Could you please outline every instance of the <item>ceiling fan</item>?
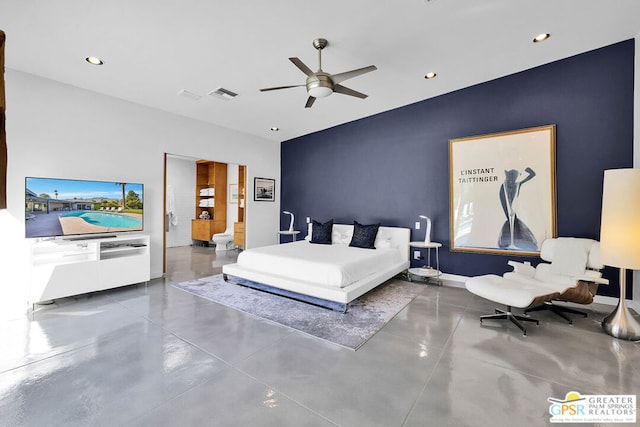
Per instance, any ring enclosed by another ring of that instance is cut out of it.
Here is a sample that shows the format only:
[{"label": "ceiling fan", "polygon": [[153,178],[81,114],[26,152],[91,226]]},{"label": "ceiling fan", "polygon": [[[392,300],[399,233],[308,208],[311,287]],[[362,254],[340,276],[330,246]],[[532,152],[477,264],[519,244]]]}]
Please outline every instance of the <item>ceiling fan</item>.
[{"label": "ceiling fan", "polygon": [[338,93],[364,99],[368,96],[339,84],[346,80],[366,73],[378,69],[373,65],[337,74],[331,74],[327,73],[322,70],[322,58],[321,53],[323,48],[327,47],[328,41],[323,38],[318,38],[313,41],[313,46],[318,50],[319,64],[318,71],[314,72],[308,67],[297,57],[292,57],[288,59],[304,73],[307,75],[306,83],[302,85],[294,85],[273,87],[260,89],[261,92],[298,87],[306,86],[307,92],[309,96],[306,103],[305,108],[310,108],[317,98],[327,97],[333,93]]}]

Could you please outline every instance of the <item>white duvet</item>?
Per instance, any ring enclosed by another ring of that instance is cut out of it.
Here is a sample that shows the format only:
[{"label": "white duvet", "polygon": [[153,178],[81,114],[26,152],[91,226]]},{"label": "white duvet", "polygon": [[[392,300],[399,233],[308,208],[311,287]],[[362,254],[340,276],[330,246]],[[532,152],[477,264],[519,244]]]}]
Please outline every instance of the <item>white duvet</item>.
[{"label": "white duvet", "polygon": [[365,277],[378,271],[387,269],[403,261],[398,250],[393,248],[375,249],[366,249],[350,247],[344,244],[337,244],[327,245],[310,243],[305,240],[296,242],[250,249],[239,254],[237,261],[239,265],[250,269],[326,286],[342,288]]}]

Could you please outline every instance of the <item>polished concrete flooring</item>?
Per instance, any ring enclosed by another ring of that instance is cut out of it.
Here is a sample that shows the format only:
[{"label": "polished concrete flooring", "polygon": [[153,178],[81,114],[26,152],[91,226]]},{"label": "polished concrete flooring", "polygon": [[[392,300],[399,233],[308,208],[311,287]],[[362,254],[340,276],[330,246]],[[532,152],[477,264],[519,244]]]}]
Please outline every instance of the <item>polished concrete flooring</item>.
[{"label": "polished concrete flooring", "polygon": [[612,307],[591,306],[588,319],[577,318],[572,327],[550,313],[537,313],[541,326],[530,326],[527,338],[511,323],[486,321],[482,327],[477,317],[493,311],[495,305],[460,288],[426,285],[422,293],[358,351],[351,351],[227,308],[170,287],[170,283],[221,272],[220,266],[235,259],[236,253],[217,255],[208,248],[175,248],[169,250],[170,272],[162,280],[54,302],[31,315],[2,324],[0,331],[0,426],[483,426],[549,426],[549,397],[563,399],[569,390],[585,394],[634,394],[640,392],[640,344],[613,339],[601,331],[599,321]]}]

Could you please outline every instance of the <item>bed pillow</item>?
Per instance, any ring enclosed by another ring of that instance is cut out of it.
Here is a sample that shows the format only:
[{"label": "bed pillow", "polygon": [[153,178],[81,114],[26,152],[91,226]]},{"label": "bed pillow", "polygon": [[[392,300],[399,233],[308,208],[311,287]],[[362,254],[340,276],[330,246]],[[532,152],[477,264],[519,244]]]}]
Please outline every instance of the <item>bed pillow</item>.
[{"label": "bed pillow", "polygon": [[393,248],[394,246],[391,236],[388,231],[383,229],[379,229],[375,240],[374,245],[376,249],[382,249]]},{"label": "bed pillow", "polygon": [[364,248],[371,249],[375,249],[375,245],[374,245],[380,224],[361,225],[356,221],[354,221],[354,229],[352,238],[349,246],[354,247]]},{"label": "bed pillow", "polygon": [[312,233],[310,243],[323,244],[332,244],[332,237],[333,219],[332,219],[324,223],[321,223],[313,219],[312,226]]},{"label": "bed pillow", "polygon": [[351,237],[348,232],[342,232],[334,228],[332,232],[332,243],[335,244],[342,244],[346,245],[350,243]]},{"label": "bed pillow", "polygon": [[391,238],[387,238],[383,239],[377,238],[374,245],[376,249],[388,249],[393,248],[393,246]]}]

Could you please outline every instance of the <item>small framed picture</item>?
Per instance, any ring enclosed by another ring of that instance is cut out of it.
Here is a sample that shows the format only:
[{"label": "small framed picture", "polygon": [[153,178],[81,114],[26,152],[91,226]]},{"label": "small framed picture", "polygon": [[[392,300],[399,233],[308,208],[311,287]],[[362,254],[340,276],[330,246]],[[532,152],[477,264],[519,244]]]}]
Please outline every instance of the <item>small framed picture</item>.
[{"label": "small framed picture", "polygon": [[260,178],[256,177],[254,180],[254,201],[275,201],[275,179],[264,178]]},{"label": "small framed picture", "polygon": [[238,202],[238,184],[229,184],[229,203],[232,204],[237,204]]}]

